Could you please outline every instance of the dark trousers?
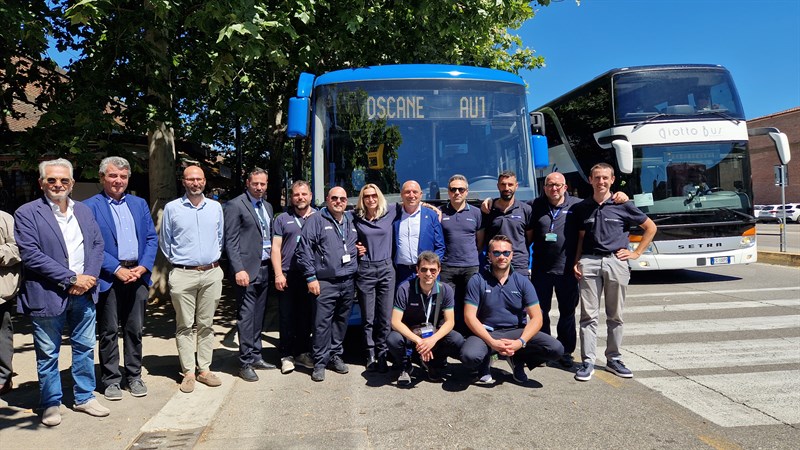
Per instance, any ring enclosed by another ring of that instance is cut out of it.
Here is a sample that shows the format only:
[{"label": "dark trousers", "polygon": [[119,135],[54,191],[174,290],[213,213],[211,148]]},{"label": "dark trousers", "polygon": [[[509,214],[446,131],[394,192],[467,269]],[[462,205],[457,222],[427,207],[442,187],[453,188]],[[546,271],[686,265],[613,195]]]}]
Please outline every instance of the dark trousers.
[{"label": "dark trousers", "polygon": [[356,279],[356,288],[362,316],[366,350],[369,356],[385,356],[388,349],[386,340],[391,330],[391,319],[395,288],[394,271],[391,259],[375,262],[367,261],[360,261]]},{"label": "dark trousers", "polygon": [[108,290],[100,293],[99,301],[96,306],[97,318],[98,349],[101,371],[101,382],[105,388],[113,384],[121,384],[122,376],[119,366],[120,358],[118,339],[120,326],[122,330],[125,376],[128,381],[141,377],[142,353],[142,336],[145,313],[149,291],[148,287],[142,279],[126,284],[116,279]]},{"label": "dark trousers", "polygon": [[12,298],[0,304],[0,387],[12,378],[13,373],[12,364],[12,360],[14,352],[13,339],[14,334],[11,313],[14,306],[14,299]]},{"label": "dark trousers", "polygon": [[[542,363],[559,359],[563,354],[563,346],[554,337],[538,331],[527,343],[526,347],[517,351],[513,357],[514,363],[524,363],[530,369]],[[479,336],[469,336],[462,347],[461,360],[464,366],[471,369],[476,369],[490,358],[493,351]],[[514,328],[516,329],[497,330],[489,333],[495,339],[519,339],[523,332],[523,328]]]},{"label": "dark trousers", "polygon": [[264,262],[260,267],[256,278],[246,287],[237,286],[237,328],[239,343],[239,359],[242,366],[252,364],[262,359],[262,341],[261,337],[269,288],[269,262]]},{"label": "dark trousers", "polygon": [[[455,331],[451,331],[436,343],[433,349],[433,358],[428,364],[432,367],[440,368],[444,366],[448,357],[459,359],[461,356],[461,349],[464,343],[464,339],[462,335]],[[405,369],[409,368],[411,361],[406,357],[416,352],[414,344],[397,331],[392,331],[389,335],[387,342],[389,350],[395,361],[401,368]]]},{"label": "dark trousers", "polygon": [[549,313],[551,309],[552,297],[554,290],[558,301],[559,318],[556,328],[558,341],[562,343],[566,355],[575,352],[577,339],[575,315],[576,309],[579,302],[579,294],[578,283],[573,275],[560,275],[537,272],[532,275],[532,283],[539,299],[543,320],[541,331],[547,334],[551,334]]},{"label": "dark trousers", "polygon": [[295,356],[311,351],[312,302],[313,297],[308,291],[307,282],[300,272],[296,270],[291,270],[284,273],[287,280],[287,287],[282,291],[277,291],[279,304],[279,331],[280,337],[278,349],[281,357]]},{"label": "dark trousers", "polygon": [[343,341],[346,333],[348,320],[355,297],[354,276],[346,276],[330,280],[319,280],[320,295],[316,297],[314,312],[314,335],[312,341],[312,349],[315,367],[325,367],[333,356],[340,356],[343,352]]},{"label": "dark trousers", "polygon": [[450,285],[454,289],[455,301],[455,325],[454,329],[465,336],[471,334],[464,320],[464,300],[469,279],[478,272],[478,266],[462,267],[455,267],[447,265],[442,265],[440,276],[441,281]]},{"label": "dark trousers", "polygon": [[399,286],[404,281],[410,280],[416,276],[416,265],[395,265],[395,287]]}]

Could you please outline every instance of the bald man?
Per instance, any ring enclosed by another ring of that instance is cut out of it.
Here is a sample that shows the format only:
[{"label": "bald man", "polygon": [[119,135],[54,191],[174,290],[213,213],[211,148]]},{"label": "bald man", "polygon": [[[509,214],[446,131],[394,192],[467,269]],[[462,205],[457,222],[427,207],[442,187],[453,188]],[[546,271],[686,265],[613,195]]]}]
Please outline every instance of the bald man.
[{"label": "bald man", "polygon": [[342,360],[343,342],[347,328],[347,322],[355,296],[355,274],[358,266],[356,244],[358,238],[351,214],[346,211],[348,199],[345,189],[337,186],[331,189],[326,198],[326,205],[319,212],[308,217],[303,227],[298,249],[297,262],[306,280],[309,292],[315,297],[314,330],[312,348],[314,363],[312,380],[318,382],[324,381],[326,367],[338,373],[345,374],[350,370]]},{"label": "bald man", "polygon": [[401,190],[402,203],[397,205],[397,217],[394,223],[396,283],[398,287],[402,282],[411,279],[416,272],[416,266],[419,254],[424,251],[433,251],[440,259],[444,257],[445,244],[442,229],[436,212],[427,208],[422,208],[422,193],[419,183],[413,180],[409,180],[404,183]]},{"label": "bald man", "polygon": [[214,345],[213,318],[221,296],[223,275],[219,262],[223,246],[224,219],[221,204],[203,196],[206,183],[203,170],[195,165],[184,169],[182,182],[185,189],[185,195],[168,203],[164,209],[159,244],[161,251],[172,264],[173,268],[169,274],[169,287],[173,306],[176,312],[176,339],[183,379],[180,386],[182,392],[189,393],[194,390],[195,380],[212,387],[221,386],[221,379],[210,370]]}]

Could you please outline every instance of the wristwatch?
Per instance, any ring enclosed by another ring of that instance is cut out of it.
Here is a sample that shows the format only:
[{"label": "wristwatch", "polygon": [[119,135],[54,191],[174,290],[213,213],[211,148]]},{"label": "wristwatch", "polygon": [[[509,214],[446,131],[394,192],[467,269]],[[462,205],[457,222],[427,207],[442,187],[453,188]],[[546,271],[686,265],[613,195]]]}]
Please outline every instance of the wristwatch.
[{"label": "wristwatch", "polygon": [[521,338],[519,338],[519,340],[522,344],[521,348],[526,348],[526,344],[527,344],[525,340]]},{"label": "wristwatch", "polygon": [[78,278],[76,275],[69,277],[69,284],[70,286],[74,285],[78,282]]}]

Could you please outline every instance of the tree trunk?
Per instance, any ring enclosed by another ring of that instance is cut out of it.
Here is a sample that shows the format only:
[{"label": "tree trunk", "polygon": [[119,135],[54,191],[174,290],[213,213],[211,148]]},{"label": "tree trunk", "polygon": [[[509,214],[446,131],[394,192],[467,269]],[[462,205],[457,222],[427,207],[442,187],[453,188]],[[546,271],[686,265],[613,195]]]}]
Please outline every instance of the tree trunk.
[{"label": "tree trunk", "polygon": [[[156,230],[160,232],[164,206],[170,201],[177,197],[176,169],[175,162],[176,156],[174,134],[173,129],[162,122],[158,122],[155,129],[148,133],[150,203],[153,220],[156,226]],[[169,296],[167,280],[170,264],[159,250],[152,275],[153,285],[150,292],[150,299],[165,299]]]}]

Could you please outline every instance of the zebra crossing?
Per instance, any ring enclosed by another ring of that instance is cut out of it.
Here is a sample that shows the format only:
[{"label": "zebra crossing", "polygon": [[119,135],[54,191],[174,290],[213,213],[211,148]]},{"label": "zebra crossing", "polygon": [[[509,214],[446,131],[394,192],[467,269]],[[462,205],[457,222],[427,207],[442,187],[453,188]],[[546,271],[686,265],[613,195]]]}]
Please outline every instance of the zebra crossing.
[{"label": "zebra crossing", "polygon": [[[630,287],[624,312],[625,328],[622,353],[625,363],[635,374],[635,380],[719,426],[726,427],[790,424],[800,424],[800,286],[792,286],[749,289],[706,290],[693,288],[668,292],[644,292],[648,289],[634,285]],[[598,334],[598,356],[604,352],[604,317],[601,318]],[[557,311],[551,311],[552,324],[557,322]]]}]

